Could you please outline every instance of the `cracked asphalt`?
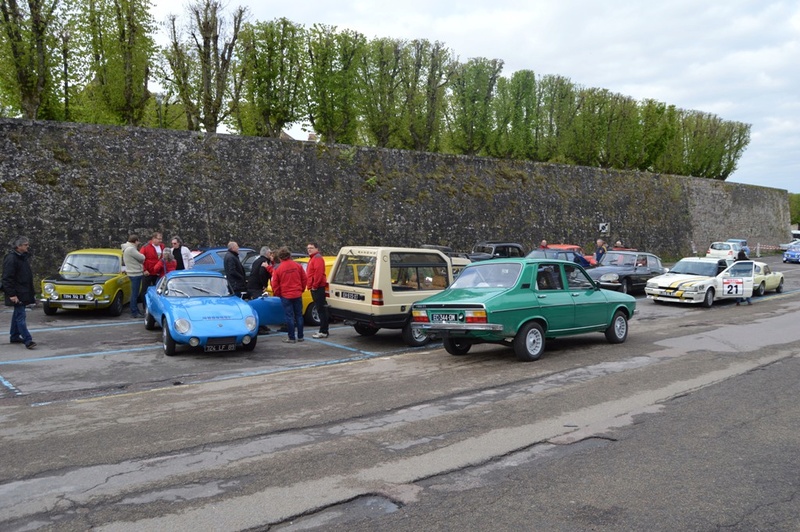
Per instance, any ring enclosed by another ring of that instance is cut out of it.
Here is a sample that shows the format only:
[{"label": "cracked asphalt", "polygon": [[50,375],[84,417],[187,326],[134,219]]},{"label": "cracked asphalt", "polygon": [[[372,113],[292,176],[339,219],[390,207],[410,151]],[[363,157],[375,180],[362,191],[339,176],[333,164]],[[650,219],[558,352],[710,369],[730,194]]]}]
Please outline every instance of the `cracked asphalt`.
[{"label": "cracked asphalt", "polygon": [[612,347],[598,334],[550,342],[543,358],[534,364],[518,363],[509,349],[480,345],[468,356],[452,357],[437,345],[405,350],[391,332],[364,339],[338,327],[328,341],[283,347],[278,336],[261,338],[254,354],[212,357],[196,354],[164,358],[151,334],[123,319],[98,321],[67,315],[37,322],[43,350],[36,353],[0,351],[0,529],[5,530],[520,530],[800,530],[798,490],[800,346],[800,291],[800,268],[772,266],[787,273],[787,294],[756,299],[752,307],[721,304],[709,309],[654,304],[642,298],[627,343]]}]

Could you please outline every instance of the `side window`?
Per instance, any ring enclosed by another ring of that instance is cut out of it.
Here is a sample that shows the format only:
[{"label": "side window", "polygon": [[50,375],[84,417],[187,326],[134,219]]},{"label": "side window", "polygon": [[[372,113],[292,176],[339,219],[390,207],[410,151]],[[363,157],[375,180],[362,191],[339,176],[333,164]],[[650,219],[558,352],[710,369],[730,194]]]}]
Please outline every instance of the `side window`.
[{"label": "side window", "polygon": [[556,264],[541,264],[537,271],[537,286],[539,290],[563,290],[563,284],[560,272],[560,267]]},{"label": "side window", "polygon": [[595,287],[595,283],[586,274],[583,270],[571,265],[565,265],[565,272],[567,277],[568,287],[571,289],[589,289]]},{"label": "side window", "polygon": [[636,267],[646,267],[647,265],[647,256],[645,255],[638,255],[636,259]]},{"label": "side window", "polygon": [[203,265],[210,264],[214,264],[214,259],[212,255],[208,254],[195,261],[195,264]]},{"label": "side window", "polygon": [[654,256],[647,256],[648,264],[648,265],[651,270],[660,270],[663,268],[662,267],[658,258]]},{"label": "side window", "polygon": [[509,253],[507,254],[511,257],[521,257],[523,256],[521,252],[518,248],[509,248]]},{"label": "side window", "polygon": [[407,252],[391,252],[390,256],[391,280],[392,291],[425,290],[441,290],[447,287],[449,282],[448,273],[449,264],[443,260],[439,254]]}]

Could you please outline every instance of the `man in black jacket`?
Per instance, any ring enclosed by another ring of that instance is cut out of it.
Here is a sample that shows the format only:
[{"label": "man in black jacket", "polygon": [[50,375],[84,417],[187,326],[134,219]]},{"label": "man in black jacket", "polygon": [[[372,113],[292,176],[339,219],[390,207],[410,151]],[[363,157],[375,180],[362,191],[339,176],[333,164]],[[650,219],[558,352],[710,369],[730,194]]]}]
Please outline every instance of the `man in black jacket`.
[{"label": "man in black jacket", "polygon": [[224,268],[228,283],[233,293],[241,297],[242,295],[247,293],[247,287],[245,270],[238,255],[239,247],[236,242],[230,241],[227,247],[228,250],[224,258]]},{"label": "man in black jacket", "polygon": [[10,330],[10,343],[24,343],[28,349],[33,349],[37,345],[33,340],[26,324],[26,306],[35,303],[35,293],[33,283],[33,276],[29,261],[29,239],[21,235],[13,243],[13,250],[6,255],[3,264],[2,284],[5,296],[5,306],[13,306],[13,312]]},{"label": "man in black jacket", "polygon": [[251,299],[260,297],[268,288],[268,284],[271,278],[272,253],[269,247],[265,246],[260,249],[260,255],[253,263],[247,282],[247,290]]}]

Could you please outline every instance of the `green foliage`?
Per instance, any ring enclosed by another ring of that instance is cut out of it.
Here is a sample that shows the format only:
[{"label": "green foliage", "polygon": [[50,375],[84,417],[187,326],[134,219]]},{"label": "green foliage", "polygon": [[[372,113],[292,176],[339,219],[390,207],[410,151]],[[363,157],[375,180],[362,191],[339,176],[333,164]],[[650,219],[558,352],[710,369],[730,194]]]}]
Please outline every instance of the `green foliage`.
[{"label": "green foliage", "polygon": [[360,113],[363,117],[365,133],[370,142],[379,147],[401,147],[408,143],[402,139],[408,130],[408,122],[405,110],[402,80],[408,63],[408,51],[403,41],[383,38],[370,41],[366,46],[360,58],[358,87],[360,92],[358,100],[361,105]]},{"label": "green foliage", "polygon": [[447,127],[450,147],[456,153],[470,155],[481,154],[487,146],[492,130],[492,103],[497,82],[503,67],[503,61],[498,59],[474,58],[456,66],[450,84],[450,94],[447,117]]},{"label": "green foliage", "polygon": [[800,194],[789,193],[790,224],[800,224]]}]

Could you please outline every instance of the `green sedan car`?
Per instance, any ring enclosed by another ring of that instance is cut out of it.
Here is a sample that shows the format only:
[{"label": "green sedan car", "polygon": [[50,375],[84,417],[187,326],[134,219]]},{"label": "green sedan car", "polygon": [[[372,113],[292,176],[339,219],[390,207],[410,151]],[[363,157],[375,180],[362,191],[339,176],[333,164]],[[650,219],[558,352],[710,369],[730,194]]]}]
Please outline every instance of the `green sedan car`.
[{"label": "green sedan car", "polygon": [[499,259],[469,264],[448,289],[414,304],[412,308],[412,328],[424,330],[429,336],[442,336],[445,349],[452,355],[465,355],[475,343],[496,343],[513,347],[518,360],[535,361],[543,354],[546,339],[593,332],[603,332],[610,343],[624,343],[628,333],[628,320],[635,314],[636,300],[629,295],[603,289],[578,265],[567,260],[527,259]]}]

